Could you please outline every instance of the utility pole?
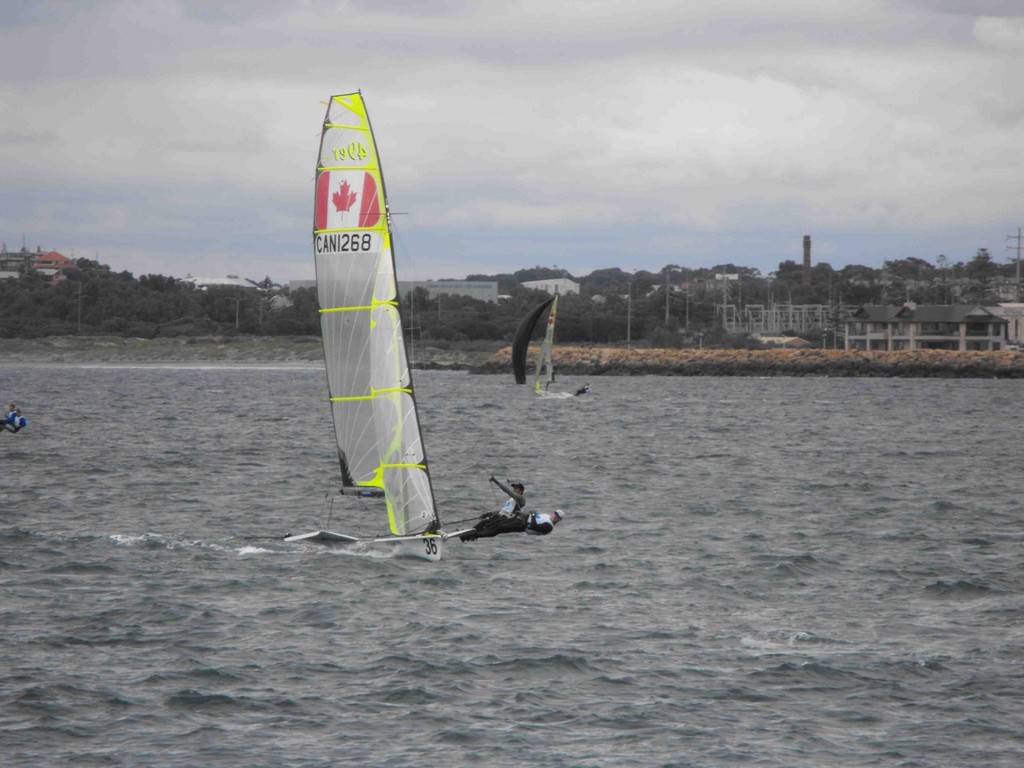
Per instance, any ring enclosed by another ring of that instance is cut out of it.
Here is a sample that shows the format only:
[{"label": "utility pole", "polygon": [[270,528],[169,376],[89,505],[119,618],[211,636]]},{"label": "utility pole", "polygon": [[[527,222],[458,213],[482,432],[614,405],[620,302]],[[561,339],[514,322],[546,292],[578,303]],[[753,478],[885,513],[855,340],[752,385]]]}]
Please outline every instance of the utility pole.
[{"label": "utility pole", "polygon": [[627,349],[631,349],[631,296],[632,278],[628,282],[627,312]]},{"label": "utility pole", "polygon": [[937,258],[938,267],[941,273],[941,298],[943,304],[948,304],[948,274],[946,270],[947,258],[944,254],[940,254]]},{"label": "utility pole", "polygon": [[1022,229],[1019,227],[1016,235],[1007,236],[1006,240],[1016,240],[1016,246],[1005,246],[1009,250],[1016,250],[1016,293],[1018,302],[1024,300],[1024,295],[1022,295],[1021,272]]},{"label": "utility pole", "polygon": [[669,307],[669,271],[666,267],[665,275],[666,279],[665,288],[665,324],[667,328],[670,320]]}]

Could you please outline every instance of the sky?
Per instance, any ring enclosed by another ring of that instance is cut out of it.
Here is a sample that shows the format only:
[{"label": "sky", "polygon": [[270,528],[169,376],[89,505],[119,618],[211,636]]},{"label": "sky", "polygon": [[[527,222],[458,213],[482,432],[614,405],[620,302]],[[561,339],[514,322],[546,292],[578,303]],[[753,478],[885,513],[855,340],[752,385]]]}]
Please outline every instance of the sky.
[{"label": "sky", "polygon": [[812,237],[812,262],[880,268],[889,259],[968,261],[984,247],[1001,263],[1019,258],[1017,230],[1024,225],[1024,3],[1019,0],[375,0],[0,0],[0,238],[10,251],[25,246],[93,259],[136,275],[269,277],[280,283],[314,278],[311,234],[317,149],[328,96],[360,90],[366,101],[380,151],[393,219],[399,276],[403,279],[461,278],[541,266],[563,268],[579,278],[596,269],[659,270],[668,264],[694,268],[733,263],[771,273],[783,260],[801,261],[803,235]]}]

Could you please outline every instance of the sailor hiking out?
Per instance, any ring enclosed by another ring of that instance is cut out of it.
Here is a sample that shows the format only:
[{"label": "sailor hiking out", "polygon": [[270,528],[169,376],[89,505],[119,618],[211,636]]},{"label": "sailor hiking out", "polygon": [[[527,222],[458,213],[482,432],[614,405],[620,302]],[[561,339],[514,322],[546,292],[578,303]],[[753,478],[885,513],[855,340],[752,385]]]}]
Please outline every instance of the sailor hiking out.
[{"label": "sailor hiking out", "polygon": [[506,493],[509,497],[503,505],[500,514],[507,517],[514,516],[524,509],[526,504],[525,497],[525,485],[520,481],[510,481],[510,487],[505,486],[492,475],[489,480]]},{"label": "sailor hiking out", "polygon": [[564,518],[564,512],[559,509],[550,514],[541,512],[530,513],[525,511],[525,485],[520,481],[515,481],[505,485],[492,476],[489,480],[510,496],[500,511],[483,515],[472,530],[466,532],[458,537],[463,541],[473,541],[479,538],[493,537],[504,533],[523,532],[534,535],[545,535],[553,531],[556,524]]},{"label": "sailor hiking out", "polygon": [[8,431],[13,433],[17,433],[21,429],[27,426],[27,420],[22,416],[20,410],[13,402],[10,406],[9,411],[0,422],[0,431]]}]

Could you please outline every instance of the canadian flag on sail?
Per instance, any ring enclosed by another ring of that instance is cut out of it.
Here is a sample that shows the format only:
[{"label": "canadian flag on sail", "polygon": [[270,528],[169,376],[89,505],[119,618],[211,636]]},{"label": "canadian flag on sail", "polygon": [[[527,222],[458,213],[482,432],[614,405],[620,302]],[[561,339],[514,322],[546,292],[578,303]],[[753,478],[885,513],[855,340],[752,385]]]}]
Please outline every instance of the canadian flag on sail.
[{"label": "canadian flag on sail", "polygon": [[380,222],[381,217],[377,183],[372,174],[360,171],[324,171],[317,177],[314,225],[315,230],[336,229],[369,228],[375,227]]}]

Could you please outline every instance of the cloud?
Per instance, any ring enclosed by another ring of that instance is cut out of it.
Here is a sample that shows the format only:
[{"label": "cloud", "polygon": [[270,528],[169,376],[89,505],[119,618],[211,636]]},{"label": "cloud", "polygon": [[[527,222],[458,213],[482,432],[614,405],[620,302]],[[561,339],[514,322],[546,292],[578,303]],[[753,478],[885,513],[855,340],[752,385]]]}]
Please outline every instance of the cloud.
[{"label": "cloud", "polygon": [[998,48],[1013,49],[1020,52],[1024,52],[1024,16],[1013,18],[1005,18],[983,17],[976,19],[973,26],[974,35],[980,43]]},{"label": "cloud", "polygon": [[768,4],[735,0],[472,3],[368,2],[50,2],[41,0],[0,18],[0,48],[13,63],[0,87],[0,161],[7,189],[0,192],[0,237],[98,255],[119,270],[312,277],[309,248],[315,151],[327,96],[361,88],[370,108],[398,226],[407,228],[404,245],[424,276],[506,271],[545,262],[576,269],[632,264],[654,270],[667,263],[743,263],[770,271],[783,258],[798,258],[802,234],[812,234],[836,265],[909,256],[969,258],[977,247],[996,247],[1017,222],[1024,95],[1019,76],[1023,28],[1015,3],[894,0],[782,0]]}]

